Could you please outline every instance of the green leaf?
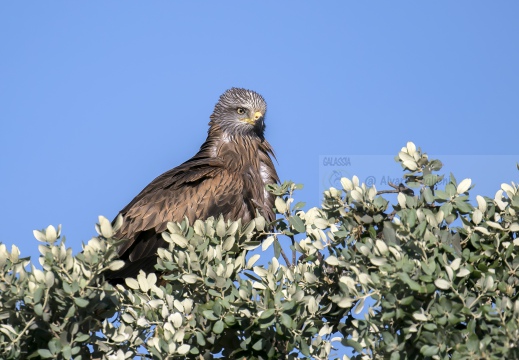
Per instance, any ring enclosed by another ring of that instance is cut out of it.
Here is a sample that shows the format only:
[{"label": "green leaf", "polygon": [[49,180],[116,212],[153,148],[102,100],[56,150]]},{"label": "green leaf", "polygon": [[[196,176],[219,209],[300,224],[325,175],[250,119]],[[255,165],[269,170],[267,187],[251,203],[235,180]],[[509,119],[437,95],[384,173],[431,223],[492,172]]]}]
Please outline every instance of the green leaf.
[{"label": "green leaf", "polygon": [[292,317],[289,315],[285,313],[281,313],[280,317],[281,323],[289,329],[293,328],[292,327]]},{"label": "green leaf", "polygon": [[138,280],[140,290],[145,293],[148,292],[148,291],[150,287],[150,283],[149,285],[147,279],[143,271],[141,270],[137,277],[137,282]]},{"label": "green leaf", "polygon": [[78,337],[77,335],[74,340],[76,343],[80,342],[78,343],[84,342],[90,339],[90,335],[88,334],[84,334],[78,333]]},{"label": "green leaf", "polygon": [[310,284],[316,283],[318,279],[317,278],[314,274],[309,272],[305,272],[304,275],[305,280]]},{"label": "green leaf", "polygon": [[[46,237],[44,232],[37,230],[33,230],[33,235],[38,241],[42,242],[46,242]],[[3,255],[4,257],[6,256],[4,255]]]},{"label": "green leaf", "polygon": [[428,324],[424,324],[424,328],[427,330],[432,331],[436,331],[438,327],[437,326],[436,324],[432,323],[426,323]]},{"label": "green leaf", "polygon": [[444,191],[440,190],[436,190],[435,193],[436,197],[442,200],[449,200],[451,197]]},{"label": "green leaf", "polygon": [[264,251],[268,249],[273,242],[274,242],[275,238],[274,236],[268,236],[262,243],[262,250]]},{"label": "green leaf", "polygon": [[307,305],[309,313],[313,315],[314,314],[316,313],[319,307],[318,306],[317,299],[316,301],[315,297],[309,297],[308,299],[308,303]]},{"label": "green leaf", "polygon": [[255,218],[256,231],[258,231],[259,232],[264,230],[266,223],[265,219],[263,216],[259,216]]},{"label": "green leaf", "polygon": [[259,339],[256,343],[253,344],[252,348],[257,351],[259,351],[263,349],[263,339]]},{"label": "green leaf", "polygon": [[102,216],[100,216],[98,217],[100,228],[100,233],[103,237],[107,238],[111,238],[112,237],[114,233],[110,222],[109,220]]},{"label": "green leaf", "polygon": [[401,300],[400,299],[400,304],[406,306],[406,305],[410,305],[414,300],[414,296],[410,296],[406,297]]},{"label": "green leaf", "polygon": [[433,275],[436,269],[436,264],[434,260],[435,259],[429,259],[429,261],[427,262],[421,262],[421,267],[424,272],[428,275]]},{"label": "green leaf", "polygon": [[421,347],[420,351],[424,356],[429,357],[438,354],[439,350],[439,347],[437,346],[433,346],[425,345]]},{"label": "green leaf", "polygon": [[223,245],[222,244],[222,249],[225,251],[230,251],[233,247],[235,243],[235,237],[233,236],[228,236],[225,241]]},{"label": "green leaf", "polygon": [[134,317],[130,314],[129,313],[125,313],[121,315],[122,320],[129,324],[130,324],[136,321],[135,320]]},{"label": "green leaf", "polygon": [[462,268],[457,272],[456,276],[459,277],[464,277],[470,274],[471,272],[471,271],[464,267]]},{"label": "green leaf", "polygon": [[45,273],[45,282],[47,287],[50,288],[54,285],[55,278],[54,273],[49,271]]},{"label": "green leaf", "polygon": [[214,325],[213,328],[213,332],[216,334],[221,334],[223,332],[225,325],[223,321],[222,320],[218,320]]},{"label": "green leaf", "polygon": [[423,183],[427,186],[423,191],[423,195],[427,203],[432,203],[434,200],[434,196],[432,192],[430,187],[434,186],[438,181],[439,177],[438,175],[434,174],[428,174],[423,176]]},{"label": "green leaf", "polygon": [[181,355],[184,355],[188,353],[191,347],[187,344],[183,344],[177,348],[177,353]]},{"label": "green leaf", "polygon": [[124,222],[123,217],[120,213],[116,218],[112,226],[114,232],[117,232],[122,226]]},{"label": "green leaf", "polygon": [[212,309],[215,315],[219,317],[222,313],[223,308],[220,302],[214,302]]},{"label": "green leaf", "polygon": [[77,306],[83,308],[87,306],[88,306],[89,302],[87,299],[81,298],[75,298],[74,301]]},{"label": "green leaf", "polygon": [[376,266],[382,266],[386,264],[387,263],[387,259],[386,258],[378,257],[370,257],[370,259],[369,259],[372,264]]},{"label": "green leaf", "polygon": [[49,225],[45,230],[45,237],[47,242],[52,244],[53,243],[57,240],[58,235],[55,228],[51,225]]},{"label": "green leaf", "polygon": [[218,237],[223,238],[226,234],[225,222],[223,218],[224,217],[220,217],[217,223],[216,229],[216,233]]},{"label": "green leaf", "polygon": [[303,208],[306,204],[305,202],[297,202],[293,207],[293,211],[295,211]]},{"label": "green leaf", "polygon": [[327,257],[325,260],[326,263],[331,266],[335,266],[339,265],[339,261],[336,256],[330,255],[332,256]]},{"label": "green leaf", "polygon": [[205,338],[205,334],[204,334],[200,332],[196,332],[196,338],[198,345],[203,346],[205,346],[206,342]]},{"label": "green leaf", "polygon": [[169,234],[173,242],[180,247],[183,248],[187,247],[188,242],[187,239],[182,236],[181,235],[172,233],[173,234]]},{"label": "green leaf", "polygon": [[219,319],[215,316],[213,311],[211,310],[204,310],[203,313],[204,317],[210,320],[215,321]]},{"label": "green leaf", "polygon": [[135,290],[139,289],[139,284],[136,279],[130,278],[126,278],[125,280],[125,284],[130,288]]},{"label": "green leaf", "polygon": [[254,254],[247,262],[246,267],[247,269],[251,269],[255,263],[259,260],[260,256],[260,254]]},{"label": "green leaf", "polygon": [[427,316],[425,314],[421,313],[415,313],[412,315],[415,320],[422,321],[427,321]]},{"label": "green leaf", "polygon": [[469,213],[471,212],[473,208],[471,204],[466,201],[465,201],[460,198],[456,198],[454,202],[455,205],[458,210],[463,213]]},{"label": "green leaf", "polygon": [[287,211],[287,206],[285,202],[282,198],[278,196],[275,200],[275,206],[279,213],[283,214],[284,213]]},{"label": "green leaf", "polygon": [[341,344],[345,345],[343,346],[348,346],[353,348],[356,352],[361,353],[362,353],[363,349],[363,348],[360,343],[351,339],[343,339],[342,341],[341,339]]},{"label": "green leaf", "polygon": [[49,358],[53,357],[53,354],[47,349],[38,349],[38,354],[43,358]]},{"label": "green leaf", "polygon": [[349,191],[353,190],[354,188],[353,182],[349,179],[344,177],[340,179],[341,184],[344,190]]},{"label": "green leaf", "polygon": [[297,215],[289,217],[289,222],[293,229],[297,231],[298,233],[302,233],[305,232],[306,228],[304,224],[302,219],[298,216]]},{"label": "green leaf", "polygon": [[393,226],[394,226],[391,222],[387,221],[385,223],[384,221],[383,234],[384,238],[387,244],[394,244],[398,245],[398,241],[396,237],[396,232]]},{"label": "green leaf", "polygon": [[420,284],[415,281],[411,279],[407,273],[401,273],[397,276],[399,276],[401,280],[405,282],[413,291],[420,291],[421,289],[421,288]]},{"label": "green leaf", "polygon": [[236,324],[236,319],[234,315],[230,314],[228,315],[226,315],[223,320],[224,320],[225,324],[229,326],[232,326]]},{"label": "green leaf", "polygon": [[360,299],[355,307],[354,312],[355,314],[359,314],[363,310],[364,306],[364,298],[363,298],[361,299]]},{"label": "green leaf", "polygon": [[308,357],[310,357],[311,356],[309,347],[305,340],[307,340],[306,339],[302,337],[300,343],[300,350],[302,354]]},{"label": "green leaf", "polygon": [[316,218],[314,221],[314,225],[319,229],[323,230],[329,227],[329,223],[327,219],[320,218]]},{"label": "green leaf", "polygon": [[393,351],[390,356],[389,360],[400,360],[401,358],[400,353],[397,351]]},{"label": "green leaf", "polygon": [[34,306],[34,311],[36,315],[41,316],[42,316],[43,312],[43,305],[39,303]]},{"label": "green leaf", "polygon": [[125,262],[121,260],[115,260],[109,264],[109,268],[111,271],[115,271],[119,270],[123,268],[125,264]]},{"label": "green leaf", "polygon": [[515,222],[513,223],[512,223],[508,229],[510,231],[515,232],[519,232],[519,223]]},{"label": "green leaf", "polygon": [[183,281],[189,284],[193,284],[197,282],[198,281],[198,277],[196,275],[192,274],[183,274],[182,277]]},{"label": "green leaf", "polygon": [[459,183],[456,190],[457,194],[462,194],[469,190],[469,189],[471,185],[471,179],[467,179],[469,178],[465,179]]},{"label": "green leaf", "polygon": [[434,283],[438,289],[446,290],[450,289],[451,283],[448,281],[444,279],[439,278],[435,280]]},{"label": "green leaf", "polygon": [[275,309],[269,309],[262,312],[259,318],[262,319],[271,319],[273,316],[275,312]]}]

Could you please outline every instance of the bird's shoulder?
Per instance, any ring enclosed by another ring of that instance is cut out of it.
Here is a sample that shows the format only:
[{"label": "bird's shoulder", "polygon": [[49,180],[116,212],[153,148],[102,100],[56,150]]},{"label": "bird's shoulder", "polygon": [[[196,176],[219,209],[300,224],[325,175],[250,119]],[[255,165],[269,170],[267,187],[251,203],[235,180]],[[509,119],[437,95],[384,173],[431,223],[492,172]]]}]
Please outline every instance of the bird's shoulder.
[{"label": "bird's shoulder", "polygon": [[137,204],[147,199],[154,198],[158,196],[163,196],[165,191],[171,193],[186,186],[194,186],[204,180],[215,176],[224,169],[224,164],[219,158],[193,158],[176,167],[165,172],[157,177],[144,188],[126,207],[121,210],[122,215]]}]

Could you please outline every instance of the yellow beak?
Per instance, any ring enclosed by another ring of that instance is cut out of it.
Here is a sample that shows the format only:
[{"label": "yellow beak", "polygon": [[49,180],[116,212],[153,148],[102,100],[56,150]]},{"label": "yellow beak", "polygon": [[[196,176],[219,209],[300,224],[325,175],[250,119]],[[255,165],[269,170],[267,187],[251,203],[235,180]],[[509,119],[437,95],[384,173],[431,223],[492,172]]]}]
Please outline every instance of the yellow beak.
[{"label": "yellow beak", "polygon": [[256,121],[262,117],[264,115],[260,112],[258,111],[254,113],[253,119],[247,118],[241,120],[251,125],[255,125]]}]

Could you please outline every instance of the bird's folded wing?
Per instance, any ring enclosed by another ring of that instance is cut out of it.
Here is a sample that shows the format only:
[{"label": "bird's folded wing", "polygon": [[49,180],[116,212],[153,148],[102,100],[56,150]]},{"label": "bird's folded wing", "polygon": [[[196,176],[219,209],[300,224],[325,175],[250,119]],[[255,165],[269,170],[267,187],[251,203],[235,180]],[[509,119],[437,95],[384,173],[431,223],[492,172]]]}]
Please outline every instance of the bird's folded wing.
[{"label": "bird's folded wing", "polygon": [[160,234],[166,229],[168,220],[180,222],[186,216],[192,224],[194,220],[224,214],[227,218],[236,219],[241,218],[251,206],[244,200],[243,179],[241,175],[226,170],[215,158],[205,161],[200,160],[187,162],[176,168],[161,175],[152,182],[129,204],[121,212],[124,220],[123,225],[115,237],[128,240],[123,243],[119,249],[119,256],[134,261],[142,257],[154,254],[157,248],[165,245],[160,237],[152,237],[150,233]]}]

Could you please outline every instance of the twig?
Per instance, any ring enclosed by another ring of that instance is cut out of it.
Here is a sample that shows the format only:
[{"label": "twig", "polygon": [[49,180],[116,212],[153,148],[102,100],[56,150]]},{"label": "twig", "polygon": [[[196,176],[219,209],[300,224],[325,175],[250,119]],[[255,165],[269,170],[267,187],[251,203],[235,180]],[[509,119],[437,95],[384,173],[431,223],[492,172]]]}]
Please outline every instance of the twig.
[{"label": "twig", "polygon": [[293,235],[291,235],[290,238],[291,238],[292,246],[292,264],[295,265],[296,263],[296,255],[295,244],[295,240]]},{"label": "twig", "polygon": [[413,190],[412,190],[403,184],[401,182],[398,186],[390,182],[388,182],[388,185],[395,189],[393,190],[381,190],[377,192],[377,195],[391,193],[399,193],[401,192],[411,196],[415,195],[414,194]]},{"label": "twig", "polygon": [[389,221],[393,220],[393,219],[397,212],[396,210],[393,210],[387,217]]},{"label": "twig", "polygon": [[278,242],[278,243],[280,247],[280,252],[286,263],[288,267],[291,267],[290,261],[289,260],[283,249],[279,243],[278,239],[276,237],[275,241]]}]

